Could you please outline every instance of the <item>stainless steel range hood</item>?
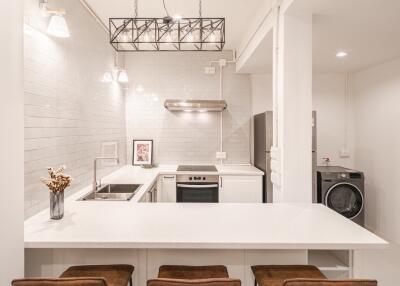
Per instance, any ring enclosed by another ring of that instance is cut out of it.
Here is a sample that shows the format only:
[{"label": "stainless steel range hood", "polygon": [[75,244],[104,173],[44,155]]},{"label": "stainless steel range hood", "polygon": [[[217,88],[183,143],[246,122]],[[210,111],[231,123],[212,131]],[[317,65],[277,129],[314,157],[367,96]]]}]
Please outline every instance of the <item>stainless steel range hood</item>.
[{"label": "stainless steel range hood", "polygon": [[227,104],[225,100],[166,100],[164,104],[165,108],[171,111],[177,111],[198,112],[221,112],[227,108]]}]

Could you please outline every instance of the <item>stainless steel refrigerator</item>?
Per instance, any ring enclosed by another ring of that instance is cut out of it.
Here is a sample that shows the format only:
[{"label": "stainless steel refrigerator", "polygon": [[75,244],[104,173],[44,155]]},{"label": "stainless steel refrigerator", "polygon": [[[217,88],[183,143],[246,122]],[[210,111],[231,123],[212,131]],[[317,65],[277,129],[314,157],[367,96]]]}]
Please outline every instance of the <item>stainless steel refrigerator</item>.
[{"label": "stainless steel refrigerator", "polygon": [[[272,184],[270,175],[271,171],[270,165],[271,161],[270,151],[273,144],[273,111],[266,111],[268,112],[261,113],[254,116],[254,165],[265,173],[263,183],[263,203],[273,203],[273,195]],[[317,158],[316,154],[317,132],[316,125],[317,119],[315,110],[313,111],[312,148],[312,174],[309,174],[312,176],[313,192],[313,202],[316,202],[316,172]]]}]

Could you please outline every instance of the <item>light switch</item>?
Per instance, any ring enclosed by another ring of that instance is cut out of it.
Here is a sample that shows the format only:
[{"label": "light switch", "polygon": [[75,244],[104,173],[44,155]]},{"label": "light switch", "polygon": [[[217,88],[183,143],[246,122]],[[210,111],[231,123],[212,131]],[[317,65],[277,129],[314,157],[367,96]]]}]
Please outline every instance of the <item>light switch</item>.
[{"label": "light switch", "polygon": [[340,151],[339,157],[340,156],[342,158],[349,158],[350,156],[350,151],[348,150],[343,149],[341,150]]},{"label": "light switch", "polygon": [[217,159],[221,160],[226,159],[226,154],[227,156],[226,152],[216,152],[216,159]]},{"label": "light switch", "polygon": [[215,67],[211,66],[208,66],[204,68],[205,74],[215,74],[216,70]]}]

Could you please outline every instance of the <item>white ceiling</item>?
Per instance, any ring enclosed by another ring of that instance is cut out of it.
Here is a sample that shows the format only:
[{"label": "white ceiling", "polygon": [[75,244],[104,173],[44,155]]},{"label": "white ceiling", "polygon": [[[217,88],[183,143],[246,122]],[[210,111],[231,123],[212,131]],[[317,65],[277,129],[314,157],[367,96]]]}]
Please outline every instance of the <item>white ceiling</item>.
[{"label": "white ceiling", "polygon": [[[226,44],[225,49],[233,49],[237,48],[242,38],[247,31],[249,22],[263,1],[264,0],[203,0],[203,17],[226,17]],[[133,17],[134,0],[87,0],[87,2],[99,16],[108,26],[109,17]],[[179,14],[184,17],[198,17],[199,0],[165,0],[168,10],[171,16]],[[138,17],[165,17],[162,0],[138,0]]]},{"label": "white ceiling", "polygon": [[[293,9],[306,6],[313,11],[313,47],[314,69],[317,72],[352,72],[362,70],[367,68],[390,60],[400,56],[400,0],[299,0]],[[341,50],[345,51],[350,55],[343,59],[336,59],[335,54]]]}]

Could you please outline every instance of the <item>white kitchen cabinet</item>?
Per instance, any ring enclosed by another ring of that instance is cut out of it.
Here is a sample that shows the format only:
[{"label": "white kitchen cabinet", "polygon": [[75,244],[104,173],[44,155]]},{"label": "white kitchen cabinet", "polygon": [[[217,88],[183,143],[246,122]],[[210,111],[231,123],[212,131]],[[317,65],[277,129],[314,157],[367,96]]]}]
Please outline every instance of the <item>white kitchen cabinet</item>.
[{"label": "white kitchen cabinet", "polygon": [[161,178],[161,188],[159,194],[160,197],[161,195],[161,200],[159,197],[158,201],[165,202],[176,202],[176,176],[174,175],[162,175]]},{"label": "white kitchen cabinet", "polygon": [[228,175],[220,176],[219,191],[219,203],[262,203],[262,176],[246,176]]},{"label": "white kitchen cabinet", "polygon": [[158,201],[158,190],[157,183],[156,183],[144,194],[143,195],[139,201],[140,202],[150,203],[154,203]]}]

